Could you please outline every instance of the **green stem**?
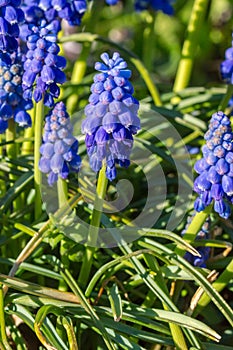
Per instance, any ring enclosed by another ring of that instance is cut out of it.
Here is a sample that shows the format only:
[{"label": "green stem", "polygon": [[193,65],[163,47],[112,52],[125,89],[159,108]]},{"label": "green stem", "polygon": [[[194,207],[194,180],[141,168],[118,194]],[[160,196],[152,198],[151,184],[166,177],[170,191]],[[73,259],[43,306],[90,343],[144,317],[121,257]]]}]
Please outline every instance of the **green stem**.
[{"label": "green stem", "polygon": [[[67,182],[59,177],[58,180],[57,184],[58,196],[59,209],[60,209],[67,203],[68,197],[68,189]],[[64,239],[62,239],[60,243],[60,254],[62,263],[65,267],[65,268],[69,269],[69,260],[67,254],[66,243]],[[65,281],[64,280],[60,280],[59,283],[59,290],[66,291],[67,291],[67,285]]]},{"label": "green stem", "polygon": [[[194,241],[195,238],[197,234],[201,229],[201,228],[206,220],[210,214],[212,209],[212,205],[207,206],[204,211],[195,214],[195,215],[186,231],[185,236],[184,234],[183,239],[189,243],[193,241]],[[182,256],[185,252],[186,251],[181,248],[177,247],[175,250],[175,253]]]},{"label": "green stem", "polygon": [[[232,278],[233,274],[233,258],[231,261],[222,273],[212,285],[214,289],[220,292],[223,290]],[[211,298],[205,293],[204,293],[198,302],[197,307],[193,314],[193,317],[195,317],[208,305],[211,300]]]},{"label": "green stem", "polygon": [[13,118],[10,118],[8,122],[8,127],[6,131],[6,141],[9,142],[10,142],[6,147],[7,156],[10,158],[15,159],[17,156],[17,152],[15,140],[15,123]]},{"label": "green stem", "polygon": [[[1,179],[0,180],[0,197],[3,197],[6,192],[6,184],[5,180]],[[1,160],[4,156],[4,151],[3,146],[1,146],[2,141],[3,143],[3,138],[1,134],[0,135],[0,158]]]},{"label": "green stem", "polygon": [[[190,242],[194,241],[195,238],[198,233],[201,229],[204,223],[210,214],[212,209],[212,205],[207,206],[204,211],[195,214],[195,215],[186,231],[185,235],[183,237],[184,240],[190,243]],[[176,281],[175,290],[175,298],[174,302],[177,302],[181,290],[184,284],[180,281]],[[185,255],[185,250],[181,248],[177,247],[176,246],[175,253],[181,256]]]},{"label": "green stem", "polygon": [[[90,43],[84,43],[82,49],[82,51],[77,61],[75,62],[71,78],[71,83],[76,84],[80,84],[85,74],[87,66],[87,59],[89,55],[90,51],[91,45]],[[78,102],[79,97],[77,93],[72,93],[67,100],[67,105],[66,103],[68,113],[72,116],[75,110],[75,108]]]},{"label": "green stem", "polygon": [[59,209],[63,207],[67,202],[68,198],[68,189],[67,182],[61,178],[59,176],[57,183],[58,197]]},{"label": "green stem", "polygon": [[[107,349],[112,350],[116,350],[115,346],[111,340],[106,330],[95,311],[92,307],[88,302],[79,286],[73,278],[69,271],[65,269],[62,268],[61,263],[60,265],[60,269],[61,267],[60,273],[69,286],[70,288],[76,296],[78,296],[80,304],[81,304],[84,309],[91,317],[96,327],[100,330],[107,348]],[[59,261],[57,265],[59,266]]]},{"label": "green stem", "polygon": [[[10,118],[8,122],[8,127],[6,131],[6,141],[11,143],[6,145],[6,149],[7,155],[9,158],[10,159],[17,159],[17,146],[15,142],[16,134],[15,125],[16,127],[15,122],[13,118]],[[20,196],[18,196],[14,199],[13,206],[15,211],[19,210],[22,206],[22,202]],[[17,179],[17,176],[14,175],[10,173],[9,175],[10,181],[11,179],[14,183]],[[13,166],[11,163],[10,166]]]},{"label": "green stem", "polygon": [[35,115],[36,109],[34,105],[34,108],[29,111],[30,117],[31,115],[32,123],[32,127],[25,129],[24,133],[24,137],[26,141],[23,142],[22,147],[22,155],[26,155],[34,153],[33,152],[33,142],[30,140],[27,139],[33,139],[34,133],[34,127]]},{"label": "green stem", "polygon": [[153,65],[154,54],[155,46],[155,31],[154,29],[156,16],[156,12],[151,13],[147,12],[149,13],[146,16],[146,28],[144,29],[143,38],[143,61],[146,67],[149,71],[152,71]]},{"label": "green stem", "polygon": [[105,172],[106,168],[103,166],[101,170],[100,170],[98,179],[95,199],[93,211],[90,225],[88,235],[87,246],[85,252],[84,259],[82,264],[78,281],[81,286],[86,286],[89,276],[92,264],[93,256],[96,248],[95,247],[97,242],[102,212],[103,204],[107,188],[108,181],[106,177]]},{"label": "green stem", "polygon": [[[146,262],[150,269],[156,273],[156,281],[166,294],[169,295],[169,290],[168,292],[167,286],[162,275],[160,267],[156,258],[155,257],[148,254],[144,254],[144,257]],[[177,350],[188,350],[187,344],[186,344],[184,336],[180,326],[177,325],[173,323],[169,322],[169,325],[173,340]],[[165,310],[169,311],[170,309],[164,302],[163,305],[164,310]],[[152,305],[147,305],[152,308]]]},{"label": "green stem", "polygon": [[162,102],[160,97],[159,92],[156,86],[153,81],[149,72],[144,65],[138,58],[132,57],[131,56],[131,61],[135,66],[141,75],[150,93],[154,103],[157,106],[162,106]]},{"label": "green stem", "polygon": [[178,92],[188,86],[191,76],[195,55],[196,55],[200,32],[203,24],[209,0],[195,0],[194,3],[189,22],[187,30],[186,38],[184,42],[181,57],[178,68],[176,76],[173,91]]},{"label": "green stem", "polygon": [[36,105],[35,126],[35,131],[34,152],[34,174],[35,196],[35,220],[37,220],[40,216],[42,212],[41,193],[41,186],[42,178],[41,173],[39,169],[40,151],[40,147],[42,138],[42,127],[44,115],[44,108],[43,97]]},{"label": "green stem", "polygon": [[5,317],[4,312],[4,298],[3,287],[1,283],[0,288],[0,328],[1,340],[5,350],[12,350],[11,346],[9,345],[6,333]]},{"label": "green stem", "polygon": [[226,107],[227,109],[228,103],[230,99],[233,95],[233,85],[231,84],[229,85],[228,86],[227,91],[222,100],[218,108],[219,111],[225,111]]}]

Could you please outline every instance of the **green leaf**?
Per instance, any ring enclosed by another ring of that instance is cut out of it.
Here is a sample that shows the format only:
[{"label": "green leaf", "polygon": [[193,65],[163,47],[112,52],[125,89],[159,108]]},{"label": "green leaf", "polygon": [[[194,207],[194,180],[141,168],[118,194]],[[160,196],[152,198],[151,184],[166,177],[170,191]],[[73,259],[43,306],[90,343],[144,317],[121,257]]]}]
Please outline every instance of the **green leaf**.
[{"label": "green leaf", "polygon": [[215,344],[204,342],[201,343],[204,345],[204,349],[207,350],[232,350],[232,346],[229,347],[229,346]]},{"label": "green leaf", "polygon": [[4,284],[17,290],[23,291],[29,294],[51,298],[53,298],[57,300],[69,301],[73,301],[75,303],[80,303],[80,299],[72,293],[68,292],[61,291],[54,289],[45,287],[17,278],[10,277],[2,274],[0,274],[0,281]]},{"label": "green leaf", "polygon": [[32,172],[30,171],[28,171],[28,172],[22,175],[19,179],[15,181],[14,185],[8,190],[5,196],[1,199],[0,204],[0,210],[4,212],[5,211],[6,211],[17,196],[23,191],[28,188],[28,187],[32,182],[34,177]]},{"label": "green leaf", "polygon": [[163,276],[169,279],[180,280],[193,280],[193,278],[186,272],[182,269],[177,266],[171,265],[167,265],[169,266],[162,266],[161,269]]},{"label": "green leaf", "polygon": [[[61,338],[60,338],[51,322],[50,321],[46,316],[50,313],[52,313],[58,316],[62,315],[62,310],[59,308],[54,307],[54,305],[45,305],[47,306],[42,306],[38,311],[35,318],[34,327],[37,336],[41,342],[46,348],[46,349],[53,350],[68,350],[68,349]],[[47,339],[43,334],[44,332],[47,337]],[[41,331],[46,330],[48,331],[43,332]]]},{"label": "green leaf", "polygon": [[109,270],[114,266],[119,264],[126,260],[130,259],[133,256],[141,255],[144,252],[149,252],[149,250],[137,250],[139,251],[132,252],[129,254],[127,254],[118,258],[116,258],[113,260],[100,267],[92,278],[85,292],[85,296],[88,297],[90,296],[93,289],[98,280],[105,272]]},{"label": "green leaf", "polygon": [[137,243],[141,246],[152,250],[157,253],[157,257],[163,259],[161,260],[168,259],[170,263],[178,266],[186,271],[205,291],[211,298],[211,299],[219,309],[229,322],[233,326],[233,311],[223,298],[213,287],[207,279],[203,276],[201,272],[200,272],[184,259],[178,255],[174,254],[174,252],[163,245],[153,241],[147,238],[145,238]]},{"label": "green leaf", "polygon": [[65,329],[66,329],[68,341],[70,348],[70,350],[78,350],[78,347],[77,342],[73,325],[72,321],[70,317],[62,317],[62,323]]},{"label": "green leaf", "polygon": [[122,314],[122,305],[121,298],[119,293],[118,286],[115,282],[111,288],[108,288],[108,296],[112,310],[113,311],[114,321],[118,322],[121,320]]},{"label": "green leaf", "polygon": [[151,237],[159,237],[165,239],[167,239],[173,241],[177,244],[178,247],[182,248],[190,253],[195,256],[200,256],[199,252],[190,244],[186,242],[186,241],[176,234],[170,231],[166,230],[162,230],[149,228],[150,229],[145,228],[140,230],[139,229],[138,233],[144,236]]},{"label": "green leaf", "polygon": [[[44,276],[58,280],[63,280],[63,278],[57,273],[51,270],[49,270],[40,266],[29,263],[28,263],[22,262],[24,263],[21,263],[17,272],[19,272],[19,273],[23,270],[32,272],[36,274]],[[0,258],[0,262],[1,264],[12,265],[14,264],[16,260],[14,259],[12,259]]]}]

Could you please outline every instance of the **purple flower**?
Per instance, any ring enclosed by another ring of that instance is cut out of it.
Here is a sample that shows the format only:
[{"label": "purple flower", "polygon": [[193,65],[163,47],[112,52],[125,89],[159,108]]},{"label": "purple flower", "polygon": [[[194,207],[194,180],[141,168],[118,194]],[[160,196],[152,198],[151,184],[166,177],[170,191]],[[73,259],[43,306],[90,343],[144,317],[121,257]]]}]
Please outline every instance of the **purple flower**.
[{"label": "purple flower", "polygon": [[[197,246],[196,249],[199,253],[202,256],[198,257],[197,257],[188,252],[185,253],[184,258],[188,261],[194,266],[204,268],[206,267],[206,261],[208,260],[210,253],[210,247],[201,246]],[[209,239],[210,221],[209,217],[203,225],[201,229],[198,233],[195,239],[196,241],[200,241],[204,240]],[[184,235],[188,229],[189,226],[194,216],[190,217],[188,217],[186,226],[184,230],[182,231],[182,235]]]},{"label": "purple flower", "polygon": [[19,28],[18,24],[22,23],[24,19],[23,11],[19,8],[21,3],[21,0],[2,0],[0,3],[0,51],[9,53],[16,52],[18,47],[18,43],[16,39],[19,35]]},{"label": "purple flower", "polygon": [[116,176],[116,163],[122,167],[128,167],[130,163],[129,159],[131,150],[133,146],[133,136],[140,128],[140,121],[137,115],[139,107],[139,103],[132,95],[134,90],[129,80],[131,72],[127,67],[127,63],[120,57],[119,53],[115,52],[111,59],[106,52],[101,55],[102,62],[97,62],[94,68],[100,72],[94,76],[94,82],[91,87],[91,94],[89,98],[89,103],[85,109],[86,118],[82,124],[82,131],[86,136],[85,143],[86,141],[87,152],[89,156],[91,168],[97,173],[105,163],[106,166],[106,175],[109,180],[113,180]]},{"label": "purple flower", "polygon": [[32,108],[32,102],[29,98],[27,101],[23,98],[22,79],[23,71],[22,62],[22,58],[19,53],[15,54],[0,53],[0,133],[2,133],[7,129],[8,125],[8,120],[12,118],[22,127],[31,127],[31,117],[26,111]]},{"label": "purple flower", "polygon": [[27,37],[27,46],[28,50],[26,54],[26,59],[24,63],[23,85],[25,98],[33,96],[36,102],[39,102],[44,96],[44,104],[49,107],[53,106],[54,102],[54,98],[58,98],[60,93],[59,84],[63,84],[66,80],[66,76],[62,70],[65,68],[66,62],[65,58],[58,55],[60,48],[56,43],[57,41],[57,36],[60,29],[60,22],[57,20],[53,20],[49,25],[45,19],[40,19],[40,15],[37,19],[37,25],[31,23],[29,26],[30,33]]},{"label": "purple flower", "polygon": [[72,133],[73,130],[71,122],[65,106],[63,102],[60,102],[55,105],[53,110],[48,115],[46,118],[43,137],[43,143],[40,149],[41,155],[42,155],[39,164],[39,168],[43,173],[48,174],[48,183],[51,187],[57,180],[59,175],[63,179],[67,178],[70,172],[78,172],[81,165],[81,157],[77,154],[78,150],[78,142]]},{"label": "purple flower", "polygon": [[214,210],[222,217],[227,219],[230,215],[230,209],[229,202],[233,202],[233,171],[232,173],[233,155],[232,149],[233,143],[233,136],[230,119],[222,112],[216,112],[212,117],[210,121],[209,128],[204,137],[206,141],[206,145],[204,145],[202,149],[204,157],[197,161],[194,167],[195,171],[200,175],[194,180],[194,191],[198,193],[198,196],[194,204],[194,209],[198,212],[203,211],[214,200]]},{"label": "purple flower", "polygon": [[74,0],[76,1],[68,0],[36,0],[32,1],[28,0],[24,0],[23,3],[27,6],[27,11],[26,20],[34,11],[38,11],[40,8],[43,12],[43,18],[50,22],[56,19],[60,20],[63,19],[67,21],[71,25],[80,25],[82,18],[85,13],[87,9],[87,5],[86,0]]}]

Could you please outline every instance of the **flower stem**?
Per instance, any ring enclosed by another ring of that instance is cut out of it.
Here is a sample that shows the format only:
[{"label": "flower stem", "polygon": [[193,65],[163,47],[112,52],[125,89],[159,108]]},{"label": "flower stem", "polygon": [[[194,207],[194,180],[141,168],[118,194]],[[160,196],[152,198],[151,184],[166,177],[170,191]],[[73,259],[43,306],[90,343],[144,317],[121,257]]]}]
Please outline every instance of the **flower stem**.
[{"label": "flower stem", "polygon": [[227,91],[222,100],[218,108],[219,111],[225,111],[226,107],[227,109],[228,103],[230,99],[233,95],[233,85],[231,84],[229,85],[228,86]]},{"label": "flower stem", "polygon": [[34,135],[34,127],[35,115],[36,109],[34,105],[34,108],[29,111],[28,113],[30,114],[32,121],[32,127],[28,128],[25,129],[24,136],[25,140],[22,145],[22,155],[27,155],[32,153],[33,151],[33,142],[30,140],[27,139],[32,139]]},{"label": "flower stem", "polygon": [[36,104],[35,125],[35,131],[34,152],[34,175],[35,197],[35,207],[34,211],[35,215],[35,220],[37,220],[40,216],[42,211],[41,200],[41,194],[40,192],[41,188],[41,184],[42,178],[41,173],[39,169],[40,151],[40,147],[42,138],[42,127],[44,115],[44,108],[43,99]]},{"label": "flower stem", "polygon": [[84,259],[82,264],[78,281],[81,286],[86,286],[89,276],[92,264],[93,257],[96,247],[95,247],[97,242],[102,212],[103,204],[107,188],[108,181],[105,174],[105,167],[101,167],[103,168],[100,170],[98,179],[95,199],[93,211],[91,221],[89,228],[88,236],[87,245],[85,252]]},{"label": "flower stem", "polygon": [[6,131],[6,141],[9,142],[10,142],[6,147],[7,156],[10,158],[15,159],[17,156],[17,152],[16,145],[14,141],[15,141],[15,123],[13,118],[10,118],[8,122],[8,127]]},{"label": "flower stem", "polygon": [[63,205],[67,203],[68,195],[68,189],[67,182],[61,178],[59,177],[57,182],[58,196],[59,209],[62,208]]},{"label": "flower stem", "polygon": [[[58,180],[57,184],[58,196],[59,209],[60,209],[67,203],[68,197],[68,189],[67,182],[59,177]],[[65,241],[63,238],[60,243],[60,251],[61,261],[63,265],[64,265],[66,269],[69,269],[69,260],[67,257],[67,251],[65,247]],[[67,291],[67,285],[65,281],[64,280],[60,280],[62,281],[59,281],[59,290],[66,291]]]},{"label": "flower stem", "polygon": [[[191,242],[194,240],[197,234],[201,229],[201,228],[206,220],[210,214],[212,209],[212,205],[207,206],[204,211],[195,214],[195,215],[186,231],[186,232],[183,237],[184,240],[190,243]],[[181,255],[183,255],[185,252],[186,251],[181,248],[177,247],[175,250],[175,253]]]},{"label": "flower stem", "polygon": [[[156,281],[166,294],[169,295],[169,292],[163,276],[161,272],[161,270],[157,260],[153,255],[153,257],[148,254],[144,254],[144,258],[148,266],[151,271],[155,272],[156,277]],[[188,350],[188,349],[182,330],[179,325],[169,322],[169,325],[173,340],[177,350]],[[163,305],[164,310],[168,310],[169,312],[170,308],[164,303],[162,303]],[[144,305],[144,307],[151,307],[154,305]],[[152,299],[153,301],[153,296]]]},{"label": "flower stem", "polygon": [[162,103],[159,92],[156,86],[153,81],[149,72],[144,65],[138,58],[132,57],[130,59],[131,61],[135,66],[141,75],[150,93],[154,103],[157,106],[162,106]]},{"label": "flower stem", "polygon": [[[6,141],[10,143],[6,145],[6,152],[9,159],[17,159],[17,146],[15,142],[16,134],[15,125],[16,127],[15,122],[13,118],[10,118],[8,122],[8,127],[6,131]],[[13,205],[15,211],[19,210],[22,206],[21,196],[17,196],[14,200]],[[14,183],[17,179],[17,176],[16,176],[11,173],[9,175],[9,179],[13,181]],[[11,165],[10,163],[10,167],[13,167],[12,163]]]},{"label": "flower stem", "polygon": [[146,28],[144,29],[143,36],[143,61],[146,67],[149,71],[152,71],[154,55],[155,45],[155,31],[154,29],[156,16],[156,12],[151,13],[147,12],[149,13],[146,16]]},{"label": "flower stem", "polygon": [[191,76],[193,66],[198,44],[199,36],[205,16],[209,0],[195,0],[194,3],[191,14],[187,30],[186,38],[183,45],[181,57],[178,68],[173,88],[174,92],[178,92],[188,86]]},{"label": "flower stem", "polygon": [[[90,50],[91,44],[89,43],[84,43],[82,49],[82,51],[77,61],[75,62],[71,78],[71,83],[76,84],[80,84],[85,74],[87,66],[87,60]],[[71,117],[75,110],[79,97],[77,93],[75,91],[67,100],[67,110]]]}]

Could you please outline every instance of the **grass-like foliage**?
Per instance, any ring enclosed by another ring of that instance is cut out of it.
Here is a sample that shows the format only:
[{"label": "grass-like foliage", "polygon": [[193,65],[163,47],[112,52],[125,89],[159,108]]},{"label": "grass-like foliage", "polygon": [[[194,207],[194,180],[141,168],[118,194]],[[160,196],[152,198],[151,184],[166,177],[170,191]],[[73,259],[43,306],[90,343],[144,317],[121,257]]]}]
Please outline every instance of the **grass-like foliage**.
[{"label": "grass-like foliage", "polygon": [[0,1],[0,260],[0,350],[79,350],[231,350],[233,342],[233,267],[232,254],[233,232],[232,214],[233,192],[233,133],[231,125],[233,98],[232,0],[157,0],[27,1]]}]

